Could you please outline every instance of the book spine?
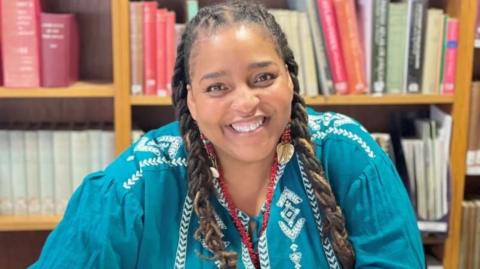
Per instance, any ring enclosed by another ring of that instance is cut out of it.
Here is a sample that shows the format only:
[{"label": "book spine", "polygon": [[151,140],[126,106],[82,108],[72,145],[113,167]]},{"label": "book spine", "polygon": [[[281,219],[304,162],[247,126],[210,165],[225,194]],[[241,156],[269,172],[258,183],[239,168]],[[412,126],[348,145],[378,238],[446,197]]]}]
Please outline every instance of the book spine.
[{"label": "book spine", "polygon": [[25,139],[24,138],[25,132],[20,130],[13,130],[9,132],[9,137],[11,153],[11,172],[12,192],[12,196],[13,202],[14,214],[21,215],[26,215],[28,211],[27,208],[27,179],[26,181]]},{"label": "book spine", "polygon": [[101,130],[93,129],[89,129],[91,130],[87,130],[88,134],[88,138],[89,146],[90,158],[89,156],[90,163],[89,167],[91,171],[97,171],[102,169],[101,152],[102,144],[101,146],[102,139]]},{"label": "book spine", "polygon": [[54,183],[55,179],[54,172],[53,140],[53,130],[39,130],[37,135],[38,141],[39,163],[39,172],[40,192],[40,196],[41,214],[48,214],[52,215],[55,214],[54,195]]},{"label": "book spine", "polygon": [[108,164],[109,164],[113,161],[114,157],[115,149],[114,140],[115,142],[113,131],[107,130],[102,130],[101,133],[101,158],[102,168],[106,168]]},{"label": "book spine", "polygon": [[33,215],[37,215],[41,213],[40,206],[40,189],[39,176],[39,165],[38,146],[37,131],[29,130],[25,132],[25,147],[26,169],[27,191],[27,200],[28,214]]},{"label": "book spine", "polygon": [[156,19],[156,27],[157,49],[156,53],[157,59],[157,96],[168,96],[167,85],[167,61],[166,63],[167,52],[166,48],[167,48],[166,30],[167,24],[167,9],[158,9]]},{"label": "book spine", "polygon": [[304,42],[300,42],[302,54],[304,61],[304,65],[306,86],[305,91],[306,95],[311,97],[319,95],[319,87],[317,81],[317,72],[315,64],[315,60],[312,36],[309,31],[308,22],[308,18],[304,12],[296,12],[299,22],[300,39]]},{"label": "book spine", "polygon": [[146,95],[156,95],[157,86],[156,75],[157,75],[156,70],[156,17],[157,2],[143,2],[144,6],[144,87]]},{"label": "book spine", "polygon": [[69,198],[72,193],[72,186],[71,179],[72,175],[71,168],[72,170],[71,158],[72,150],[71,152],[70,131],[56,130],[53,134],[53,145],[54,153],[53,151],[54,161],[55,195],[55,214],[63,214],[66,208],[67,203]]},{"label": "book spine", "polygon": [[9,139],[9,130],[0,130],[0,149],[2,149],[2,154],[0,154],[0,215],[13,215],[12,184],[11,168],[13,165],[11,162],[11,151]]},{"label": "book spine", "polygon": [[373,27],[372,58],[372,79],[371,77],[372,85],[372,89],[374,94],[384,94],[386,91],[387,63],[387,47],[388,33],[387,29],[388,19],[388,0],[375,0],[375,5],[373,23]]},{"label": "book spine", "polygon": [[427,10],[428,6],[428,0],[409,0],[408,7],[408,21],[407,26],[408,32],[407,37],[406,64],[405,66],[406,80],[405,84],[407,93],[420,93],[422,76],[423,52],[426,23]]},{"label": "book spine", "polygon": [[365,79],[364,61],[363,63],[364,56],[361,44],[357,21],[356,12],[353,0],[334,0],[336,16],[339,28],[340,37],[342,50],[344,57],[346,63],[350,63],[346,67],[348,82],[348,93],[365,93],[368,91]]},{"label": "book spine", "polygon": [[75,30],[76,26],[74,14],[52,14],[42,13],[41,18],[42,40],[42,86],[47,87],[66,87],[73,83],[76,79],[75,70],[79,63],[74,59],[78,59],[76,45],[73,44],[79,39],[75,37],[77,31]]},{"label": "book spine", "polygon": [[71,136],[71,149],[72,153],[71,157],[72,169],[72,190],[75,190],[81,183],[85,175],[90,172],[89,165],[88,140],[88,132],[81,130],[74,130],[70,132]]},{"label": "book spine", "polygon": [[131,84],[131,95],[139,95],[143,94],[143,89],[144,67],[143,61],[144,59],[144,46],[143,42],[144,38],[144,17],[143,15],[144,11],[144,7],[143,2],[130,2],[130,46],[130,52],[131,68],[130,72]]},{"label": "book spine", "polygon": [[391,93],[396,94],[403,93],[405,78],[404,71],[406,36],[406,21],[407,7],[406,3],[390,3],[389,8],[388,38],[387,51],[387,93]]},{"label": "book spine", "polygon": [[175,25],[176,19],[175,12],[169,11],[167,12],[166,29],[166,45],[167,43],[166,50],[167,54],[166,55],[166,75],[168,96],[172,96],[172,80],[175,62],[176,52],[176,36]]},{"label": "book spine", "polygon": [[325,34],[326,46],[326,50],[329,61],[333,79],[335,92],[338,94],[348,94],[348,85],[341,47],[332,0],[317,0],[318,15],[319,15],[322,28]]},{"label": "book spine", "polygon": [[458,38],[459,32],[459,23],[458,19],[450,18],[447,24],[447,32],[445,47],[445,60],[443,74],[443,81],[441,91],[441,95],[453,95],[455,92],[456,64],[457,62]]},{"label": "book spine", "polygon": [[480,82],[473,82],[471,90],[470,107],[469,114],[468,137],[468,141],[466,162],[467,166],[476,166],[476,152],[480,147],[480,139],[479,137],[480,133],[478,133],[480,124]]},{"label": "book spine", "polygon": [[2,13],[0,17],[2,18],[2,30],[1,30],[3,46],[2,45],[3,52],[4,84],[8,87],[40,87],[41,83],[40,44],[40,4],[39,0],[25,0],[21,1],[0,1]]},{"label": "book spine", "polygon": [[366,81],[369,91],[373,90],[372,89],[372,83],[371,79],[372,75],[372,52],[373,30],[374,4],[374,0],[357,0],[356,5],[358,12],[358,22],[364,55],[364,59],[366,76]]},{"label": "book spine", "polygon": [[199,5],[198,0],[186,0],[187,20],[190,21],[198,12]]},{"label": "book spine", "polygon": [[320,89],[322,94],[326,96],[330,95],[333,91],[333,82],[331,73],[328,62],[325,45],[325,41],[319,22],[318,10],[316,7],[314,0],[307,0],[307,7],[306,9],[309,27],[312,38],[317,68],[317,75],[319,79]]}]

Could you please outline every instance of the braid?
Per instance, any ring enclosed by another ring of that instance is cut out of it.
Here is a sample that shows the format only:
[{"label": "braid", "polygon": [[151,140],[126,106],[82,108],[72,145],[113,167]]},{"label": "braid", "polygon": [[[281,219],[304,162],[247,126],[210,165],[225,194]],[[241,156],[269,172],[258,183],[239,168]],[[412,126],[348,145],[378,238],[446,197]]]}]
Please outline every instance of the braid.
[{"label": "braid", "polygon": [[311,182],[324,217],[322,238],[329,237],[332,241],[333,248],[341,263],[343,268],[352,268],[355,262],[355,254],[352,246],[348,239],[344,217],[337,203],[330,185],[323,175],[322,167],[315,155],[314,150],[307,127],[307,117],[304,100],[299,94],[298,68],[291,50],[288,45],[286,37],[274,18],[265,8],[258,4],[242,1],[236,1],[225,4],[219,4],[202,8],[197,14],[187,25],[177,50],[177,56],[172,80],[173,94],[173,102],[180,125],[182,135],[186,143],[188,170],[188,181],[189,195],[194,198],[194,209],[199,219],[199,227],[195,233],[195,239],[204,241],[207,246],[215,255],[211,258],[219,261],[222,268],[236,268],[237,253],[227,252],[222,238],[222,234],[214,215],[214,210],[209,198],[213,191],[213,177],[209,169],[210,164],[202,143],[199,130],[188,109],[187,102],[187,85],[190,79],[189,66],[189,60],[193,44],[197,37],[200,30],[213,31],[220,27],[242,22],[255,24],[261,26],[270,33],[275,44],[277,51],[287,65],[294,88],[294,94],[292,102],[291,123],[292,137],[300,160],[304,165],[306,174]]},{"label": "braid", "polygon": [[186,142],[188,175],[189,180],[188,184],[189,196],[193,198],[193,204],[194,210],[199,220],[199,226],[194,235],[196,240],[204,240],[205,245],[212,251],[214,255],[211,259],[219,261],[221,268],[236,268],[237,253],[225,251],[225,245],[222,239],[223,234],[214,216],[214,209],[210,202],[209,197],[212,192],[213,186],[213,178],[209,169],[208,158],[203,147],[200,136],[200,132],[188,109],[186,101],[187,92],[186,87],[186,76],[184,58],[184,50],[186,34],[182,35],[182,42],[178,45],[177,58],[172,82],[173,92],[173,101],[176,113],[180,124],[182,136]]}]

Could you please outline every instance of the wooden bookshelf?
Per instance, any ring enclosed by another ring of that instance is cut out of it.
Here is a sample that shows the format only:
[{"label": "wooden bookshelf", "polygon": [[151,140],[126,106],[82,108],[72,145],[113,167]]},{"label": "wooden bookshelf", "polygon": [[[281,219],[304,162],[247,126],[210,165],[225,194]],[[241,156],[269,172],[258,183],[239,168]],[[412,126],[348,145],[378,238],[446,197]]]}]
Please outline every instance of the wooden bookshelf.
[{"label": "wooden bookshelf", "polygon": [[[359,105],[410,105],[433,104],[453,104],[454,100],[454,96],[428,95],[386,95],[382,96],[362,95],[345,95],[343,96],[328,96],[306,97],[305,100],[308,105],[323,105],[336,106]],[[172,105],[171,97],[149,96],[130,96],[130,102],[132,106],[167,106]]]},{"label": "wooden bookshelf", "polygon": [[100,98],[107,97],[114,98],[114,87],[112,83],[104,83],[82,82],[78,82],[69,87],[59,88],[10,88],[0,87],[0,98]]},{"label": "wooden bookshelf", "polygon": [[58,224],[61,219],[61,216],[0,216],[0,232],[17,231],[34,231],[51,230]]}]

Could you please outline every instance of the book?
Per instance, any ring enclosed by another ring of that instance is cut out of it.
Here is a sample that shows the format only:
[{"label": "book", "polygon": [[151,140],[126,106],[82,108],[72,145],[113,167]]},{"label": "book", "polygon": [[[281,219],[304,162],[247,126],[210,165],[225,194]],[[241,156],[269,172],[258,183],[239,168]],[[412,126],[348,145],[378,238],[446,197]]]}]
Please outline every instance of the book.
[{"label": "book", "polygon": [[[476,81],[472,83],[470,102],[469,116],[468,135],[468,141],[466,163],[467,167],[480,165],[480,82]],[[478,158],[479,162],[476,162]]]},{"label": "book", "polygon": [[198,13],[199,5],[198,0],[186,0],[186,6],[187,16],[187,20],[189,21]]},{"label": "book", "polygon": [[443,10],[433,8],[428,10],[427,22],[424,52],[425,57],[423,67],[422,88],[421,90],[423,94],[439,94],[438,83],[438,78],[440,70],[439,68],[441,64],[439,55],[441,54],[442,48],[445,14],[444,16]]},{"label": "book", "polygon": [[353,0],[333,0],[338,26],[342,52],[344,57],[346,70],[348,85],[348,93],[353,94],[362,94],[367,92],[368,90],[365,77],[365,72],[364,55],[360,37],[360,34],[357,23],[358,23],[356,13],[355,5]]},{"label": "book", "polygon": [[428,0],[408,0],[407,23],[406,55],[405,72],[406,76],[405,85],[407,93],[421,93],[422,71],[423,71],[424,45],[427,12],[428,4]]},{"label": "book", "polygon": [[0,215],[12,215],[13,213],[12,185],[11,169],[12,165],[10,156],[11,152],[9,138],[9,130],[0,130],[0,149],[2,149],[2,154],[0,154]]},{"label": "book", "polygon": [[458,43],[459,33],[459,23],[458,19],[452,18],[447,19],[446,31],[446,35],[444,47],[444,64],[442,81],[441,86],[441,91],[440,91],[442,95],[453,95],[455,91],[456,68],[457,58]]},{"label": "book", "polygon": [[38,176],[40,184],[40,210],[41,214],[46,215],[51,215],[55,214],[54,194],[55,176],[54,169],[55,161],[54,163],[53,146],[53,130],[43,129],[45,130],[38,130],[37,138],[38,138],[39,167],[39,172]]},{"label": "book", "polygon": [[41,87],[40,40],[40,0],[25,0],[23,1],[0,1],[1,9],[1,31],[4,84],[7,87]]},{"label": "book", "polygon": [[156,18],[157,2],[143,2],[144,6],[144,38],[143,42],[144,46],[144,92],[145,95],[156,95],[157,88],[157,84],[156,59],[157,61],[156,52],[157,49],[156,44]]},{"label": "book", "polygon": [[171,11],[167,11],[166,30],[166,74],[167,86],[168,96],[172,96],[172,81],[173,73],[175,65],[176,51],[176,34],[175,27],[176,17],[175,12]]},{"label": "book", "polygon": [[38,145],[37,132],[34,130],[24,130],[25,148],[25,154],[26,176],[27,200],[28,214],[32,215],[36,215],[40,214],[41,210],[40,205],[40,184],[38,174],[39,176],[39,158]]},{"label": "book", "polygon": [[403,2],[396,3],[392,2],[389,5],[388,27],[387,56],[387,93],[392,94],[399,94],[404,92],[405,86],[405,73],[404,66],[405,64],[406,42],[407,3]]},{"label": "book", "polygon": [[72,176],[72,166],[71,161],[72,157],[71,144],[71,140],[70,131],[64,130],[55,130],[53,133],[53,145],[54,167],[54,181],[55,213],[58,214],[63,214],[66,208],[68,200],[72,192],[72,184],[71,180]]},{"label": "book", "polygon": [[20,130],[10,130],[9,133],[9,137],[11,153],[11,172],[12,192],[13,208],[14,214],[21,215],[25,215],[28,213],[27,198],[27,189],[26,170],[25,147],[25,135],[24,131]]},{"label": "book", "polygon": [[157,49],[156,53],[157,59],[156,61],[157,65],[157,87],[156,94],[159,96],[168,96],[167,83],[167,37],[166,39],[167,31],[167,9],[158,9],[156,15],[156,43]]},{"label": "book", "polygon": [[373,16],[372,42],[371,57],[372,57],[371,64],[371,79],[372,93],[379,95],[386,93],[387,71],[387,50],[388,32],[387,28],[388,22],[388,13],[389,9],[388,6],[389,0],[375,0]]},{"label": "book", "polygon": [[301,56],[303,60],[303,66],[305,85],[305,95],[310,97],[319,96],[319,90],[317,74],[312,36],[309,30],[308,19],[307,15],[303,12],[296,12],[299,22],[298,28],[300,41],[300,48]]},{"label": "book", "polygon": [[79,58],[79,35],[75,14],[59,14],[41,13],[41,30],[42,32],[41,41],[42,86],[47,87],[67,87],[78,80]]},{"label": "book", "polygon": [[320,24],[325,36],[325,43],[326,51],[334,85],[334,90],[336,94],[348,94],[348,85],[343,54],[341,48],[340,40],[338,31],[337,20],[336,18],[332,0],[317,0],[317,8]]},{"label": "book", "polygon": [[144,46],[143,42],[144,36],[144,15],[144,2],[129,2],[130,22],[129,20],[130,30],[130,69],[131,91],[131,95],[139,95],[143,94],[144,70]]},{"label": "book", "polygon": [[71,168],[72,176],[72,190],[75,190],[82,182],[84,177],[90,172],[90,168],[88,146],[88,133],[84,130],[78,128],[70,131],[70,141],[71,143],[70,148],[72,153],[71,158],[72,170]]},{"label": "book", "polygon": [[370,92],[372,91],[372,80],[371,82],[372,74],[372,56],[373,28],[374,8],[374,4],[375,0],[357,0],[356,4],[358,16],[358,21],[364,54],[364,59],[366,75],[366,79],[368,87]]}]

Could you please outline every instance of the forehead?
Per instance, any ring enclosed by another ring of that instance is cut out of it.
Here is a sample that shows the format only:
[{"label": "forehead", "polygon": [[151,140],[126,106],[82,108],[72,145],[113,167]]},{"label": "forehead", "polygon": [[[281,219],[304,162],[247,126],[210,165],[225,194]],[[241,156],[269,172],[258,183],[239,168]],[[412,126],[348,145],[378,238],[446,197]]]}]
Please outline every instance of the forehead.
[{"label": "forehead", "polygon": [[192,46],[189,62],[191,74],[199,63],[225,62],[237,58],[244,58],[266,57],[275,58],[270,60],[282,61],[272,35],[267,30],[260,26],[253,24],[242,24],[230,25],[218,28],[214,30],[200,30]]}]

